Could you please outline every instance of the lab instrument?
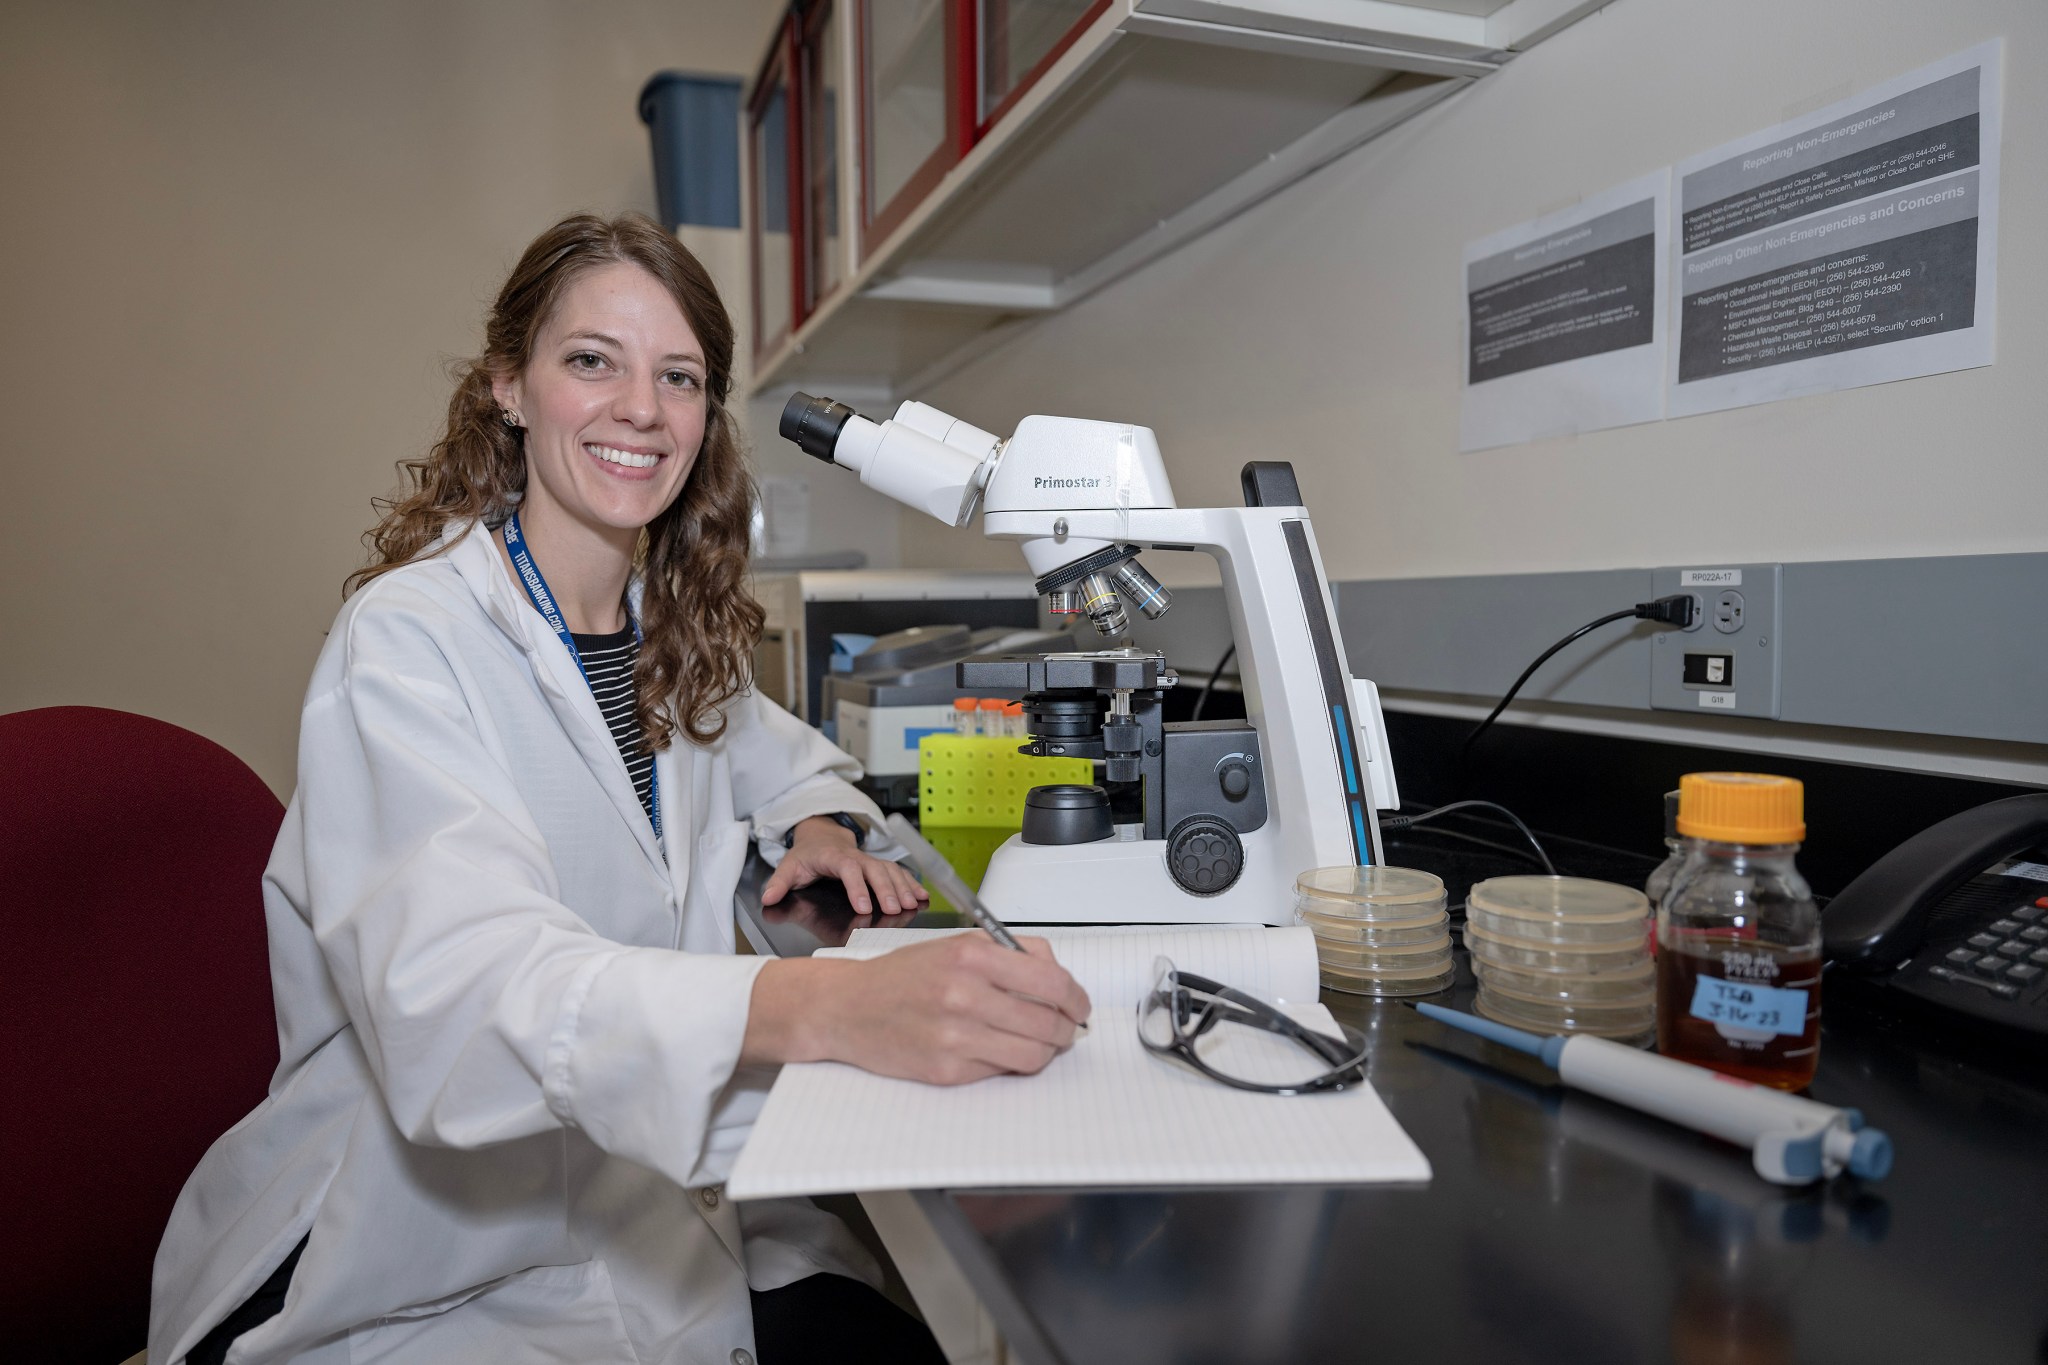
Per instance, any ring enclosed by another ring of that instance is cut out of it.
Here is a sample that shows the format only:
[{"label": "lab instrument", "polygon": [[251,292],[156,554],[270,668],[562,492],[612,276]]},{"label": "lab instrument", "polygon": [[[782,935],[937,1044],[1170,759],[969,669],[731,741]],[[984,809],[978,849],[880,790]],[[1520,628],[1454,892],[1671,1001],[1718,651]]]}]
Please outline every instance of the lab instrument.
[{"label": "lab instrument", "polygon": [[1657,914],[1658,1051],[1757,1083],[1788,1090],[1804,1088],[1815,1074],[1820,1046],[1821,976],[1821,919],[1807,884],[1794,866],[1794,855],[1805,834],[1802,784],[1793,779],[1753,773],[1696,773],[1683,776],[1678,827],[1687,853]]},{"label": "lab instrument", "polygon": [[1830,1106],[1591,1035],[1543,1036],[1442,1006],[1420,1003],[1414,1007],[1428,1017],[1541,1059],[1569,1085],[1751,1149],[1755,1170],[1766,1179],[1779,1184],[1804,1184],[1848,1172],[1867,1180],[1882,1179],[1892,1167],[1892,1143],[1883,1132],[1866,1126],[1859,1111]]},{"label": "lab instrument", "polygon": [[[1183,509],[1176,505],[1154,434],[1143,426],[1044,416],[1026,417],[1007,441],[920,403],[905,402],[890,421],[872,422],[833,400],[797,394],[782,414],[781,433],[817,458],[855,470],[865,484],[954,526],[966,526],[981,505],[985,535],[1016,541],[1054,611],[1081,610],[1104,636],[1120,637],[1134,609],[1153,617],[1170,608],[1170,595],[1136,560],[1145,548],[1204,552],[1216,559],[1243,680],[1247,720],[1165,723],[1162,699],[1179,678],[1159,653],[1130,647],[974,658],[958,669],[962,689],[1021,696],[1029,735],[1024,753],[1100,760],[1112,832],[1079,843],[1038,843],[1020,834],[996,850],[980,889],[986,901],[1013,922],[1290,923],[1295,875],[1306,868],[1382,863],[1376,812],[1399,804],[1374,684],[1351,678],[1312,527],[1290,465],[1255,461],[1242,471],[1246,507]],[[1100,820],[1043,822],[1049,829],[1101,831]]]}]

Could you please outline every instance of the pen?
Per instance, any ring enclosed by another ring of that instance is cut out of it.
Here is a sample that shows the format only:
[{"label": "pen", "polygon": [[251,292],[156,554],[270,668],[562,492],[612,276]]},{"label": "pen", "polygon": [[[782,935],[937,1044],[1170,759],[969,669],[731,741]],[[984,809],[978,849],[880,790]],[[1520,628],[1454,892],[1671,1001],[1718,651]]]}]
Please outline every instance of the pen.
[{"label": "pen", "polygon": [[[1004,948],[1019,952],[1026,951],[1000,919],[986,907],[945,859],[901,814],[891,813],[885,819],[885,829],[908,851],[906,860],[932,886],[957,908],[966,912],[973,922]],[[1090,1029],[1086,1021],[1076,1021],[1076,1032],[1085,1034]]]},{"label": "pen", "polygon": [[1025,950],[999,918],[986,907],[930,843],[900,814],[892,813],[885,818],[885,829],[907,849],[907,862],[954,905],[968,914],[974,923],[1005,948],[1021,952]]}]

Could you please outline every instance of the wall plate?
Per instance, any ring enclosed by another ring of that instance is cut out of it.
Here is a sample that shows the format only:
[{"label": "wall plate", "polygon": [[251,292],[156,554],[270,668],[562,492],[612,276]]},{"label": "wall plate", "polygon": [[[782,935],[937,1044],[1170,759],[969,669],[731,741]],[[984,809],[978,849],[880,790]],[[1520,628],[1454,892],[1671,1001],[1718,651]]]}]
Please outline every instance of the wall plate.
[{"label": "wall plate", "polygon": [[1650,703],[1653,709],[1771,718],[1780,716],[1782,571],[1777,563],[1758,564],[1710,564],[1652,570],[1653,596],[1685,592],[1698,598],[1697,625],[1685,631],[1670,627],[1656,632],[1652,641]]}]

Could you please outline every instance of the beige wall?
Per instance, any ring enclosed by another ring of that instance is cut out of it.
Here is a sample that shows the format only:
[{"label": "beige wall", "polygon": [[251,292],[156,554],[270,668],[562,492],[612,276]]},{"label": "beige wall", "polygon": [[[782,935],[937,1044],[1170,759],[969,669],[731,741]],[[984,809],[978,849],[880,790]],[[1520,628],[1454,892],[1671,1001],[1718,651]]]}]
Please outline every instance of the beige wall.
[{"label": "beige wall", "polygon": [[[666,67],[750,75],[782,8],[775,0],[183,0],[0,6],[0,309],[0,465],[7,477],[0,515],[0,712],[53,704],[95,704],[160,716],[225,743],[283,793],[292,786],[298,702],[347,572],[360,564],[370,498],[394,486],[394,464],[430,443],[447,397],[446,361],[473,352],[483,307],[526,240],[567,211],[654,210],[650,153],[634,100],[647,76]],[[764,450],[771,467],[803,458]]]},{"label": "beige wall", "polygon": [[[1249,457],[1295,461],[1332,577],[1401,577],[1665,564],[2036,550],[2048,547],[2042,433],[2048,422],[2048,257],[2033,247],[2048,209],[2048,6],[2033,0],[1619,0],[1473,87],[955,375],[924,399],[999,432],[1032,411],[1137,421],[1157,428],[1182,504],[1237,499],[1236,470]],[[1988,368],[1468,455],[1457,453],[1462,244],[2000,34],[2007,38],[1998,362]],[[905,562],[1009,564],[1013,549],[906,522]],[[1194,556],[1157,556],[1161,574],[1187,575]]]}]

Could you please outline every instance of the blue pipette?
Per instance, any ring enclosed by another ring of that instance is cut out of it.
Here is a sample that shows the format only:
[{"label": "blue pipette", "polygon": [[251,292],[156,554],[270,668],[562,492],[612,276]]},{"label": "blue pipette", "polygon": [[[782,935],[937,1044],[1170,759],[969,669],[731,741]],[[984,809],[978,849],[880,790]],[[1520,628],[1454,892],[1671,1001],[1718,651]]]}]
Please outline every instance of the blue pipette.
[{"label": "blue pipette", "polygon": [[1833,1107],[1591,1035],[1545,1036],[1504,1025],[1469,1013],[1424,1003],[1414,1007],[1425,1016],[1539,1058],[1569,1085],[1751,1149],[1755,1168],[1767,1180],[1786,1185],[1806,1184],[1847,1171],[1869,1181],[1883,1178],[1891,1169],[1893,1148],[1883,1132],[1865,1126],[1858,1110]]}]

